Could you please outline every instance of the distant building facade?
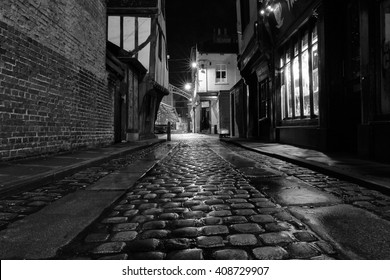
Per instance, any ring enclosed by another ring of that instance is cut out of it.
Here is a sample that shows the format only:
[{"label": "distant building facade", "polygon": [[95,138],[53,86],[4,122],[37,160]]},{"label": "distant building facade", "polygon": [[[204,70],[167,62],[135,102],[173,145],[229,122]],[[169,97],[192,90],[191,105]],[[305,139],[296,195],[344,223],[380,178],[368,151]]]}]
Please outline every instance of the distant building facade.
[{"label": "distant building facade", "polygon": [[[192,101],[193,106],[191,114],[192,123],[194,127],[193,132],[198,133],[219,134],[223,128],[225,134],[229,133],[230,127],[229,121],[230,117],[230,100],[226,102],[226,98],[229,100],[229,91],[240,79],[240,75],[237,66],[237,61],[236,48],[231,43],[231,41],[216,41],[215,38],[213,44],[200,46],[195,49],[192,55],[192,61],[197,64],[193,71],[193,77],[194,91]],[[220,105],[220,97],[224,100]]]},{"label": "distant building facade", "polygon": [[346,0],[333,3],[328,1],[310,0],[293,0],[275,1],[237,0],[237,7],[239,39],[239,67],[244,80],[244,86],[236,89],[237,93],[246,91],[243,110],[248,110],[242,121],[246,125],[244,134],[248,137],[308,147],[328,151],[341,151],[381,160],[390,160],[390,148],[388,144],[390,137],[390,91],[388,87],[387,46],[390,23],[389,19],[390,1]]}]

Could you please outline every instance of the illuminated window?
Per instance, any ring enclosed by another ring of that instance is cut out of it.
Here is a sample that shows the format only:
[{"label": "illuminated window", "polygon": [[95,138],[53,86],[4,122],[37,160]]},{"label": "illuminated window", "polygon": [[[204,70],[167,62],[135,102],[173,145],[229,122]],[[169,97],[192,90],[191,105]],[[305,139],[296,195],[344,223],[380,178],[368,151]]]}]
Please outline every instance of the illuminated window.
[{"label": "illuminated window", "polygon": [[217,64],[216,67],[216,83],[227,83],[227,65],[223,64]]},{"label": "illuminated window", "polygon": [[281,85],[280,89],[281,97],[281,113],[282,119],[308,119],[317,118],[319,114],[319,72],[318,41],[317,28],[314,24],[312,27],[308,26],[301,30],[294,39],[287,42],[281,53],[280,65],[281,69]]}]

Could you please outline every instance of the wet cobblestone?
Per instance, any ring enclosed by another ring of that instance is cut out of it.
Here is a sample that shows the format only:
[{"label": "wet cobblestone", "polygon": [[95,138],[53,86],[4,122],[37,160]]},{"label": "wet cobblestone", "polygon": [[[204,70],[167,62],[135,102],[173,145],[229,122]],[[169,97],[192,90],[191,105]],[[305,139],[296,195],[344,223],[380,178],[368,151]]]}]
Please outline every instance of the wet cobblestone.
[{"label": "wet cobblestone", "polygon": [[341,199],[346,204],[351,204],[353,205],[374,213],[385,219],[390,220],[390,216],[387,208],[390,204],[390,197],[378,191],[367,188],[363,186],[330,176],[281,160],[257,153],[252,152],[228,143],[221,143],[226,147],[234,151],[238,151],[242,156],[250,158],[258,162],[261,166],[273,169],[283,173],[289,176],[293,176],[318,189],[334,195]]},{"label": "wet cobblestone", "polygon": [[[180,143],[170,155],[161,161],[143,177],[89,228],[68,246],[63,248],[57,257],[63,259],[88,258],[92,259],[111,258],[145,259],[274,259],[323,257],[332,258],[337,254],[330,245],[318,237],[259,189],[255,188],[245,176],[220,157],[202,141],[194,141],[189,144],[185,142]],[[76,253],[74,248],[85,248]],[[87,244],[86,240],[95,240]]]}]

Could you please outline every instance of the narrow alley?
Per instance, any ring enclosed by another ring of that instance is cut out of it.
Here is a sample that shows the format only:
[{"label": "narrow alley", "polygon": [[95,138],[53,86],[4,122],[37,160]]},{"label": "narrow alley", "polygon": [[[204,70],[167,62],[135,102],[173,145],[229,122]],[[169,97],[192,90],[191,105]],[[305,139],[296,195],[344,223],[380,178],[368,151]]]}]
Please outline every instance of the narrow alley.
[{"label": "narrow alley", "polygon": [[[389,215],[390,197],[382,193],[281,160],[254,152],[221,140],[217,137],[198,134],[173,134],[171,142],[162,142],[142,150],[87,168],[58,181],[0,199],[2,226],[0,233],[0,249],[1,259],[107,259],[126,260],[163,259],[178,260],[193,259],[227,260],[328,259],[390,259]],[[36,212],[32,211],[33,206],[40,206]]]}]

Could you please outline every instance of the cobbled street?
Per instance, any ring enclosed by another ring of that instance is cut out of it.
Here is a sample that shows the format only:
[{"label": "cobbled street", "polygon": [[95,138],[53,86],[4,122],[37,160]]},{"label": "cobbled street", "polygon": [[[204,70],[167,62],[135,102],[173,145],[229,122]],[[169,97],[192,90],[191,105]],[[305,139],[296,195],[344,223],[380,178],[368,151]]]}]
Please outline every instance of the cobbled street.
[{"label": "cobbled street", "polygon": [[[92,203],[94,199],[116,193],[119,198],[96,210],[99,217],[86,221],[67,245],[56,249],[54,259],[172,259],[214,259],[218,260],[229,259],[353,259],[388,258],[388,236],[390,212],[390,197],[382,193],[268,156],[239,147],[215,137],[198,134],[174,134],[171,141],[155,145],[80,171],[61,180],[1,199],[0,204],[1,236],[8,238],[15,234],[15,229],[7,229],[15,223],[16,232],[29,229],[28,222],[44,220],[53,215],[49,206],[58,204],[54,210],[72,219],[72,215],[80,215],[69,206],[76,197],[79,204]],[[49,219],[60,227],[67,228],[56,221]],[[35,215],[41,217],[34,220]]]},{"label": "cobbled street", "polygon": [[[327,199],[327,204],[341,203],[340,199],[375,211],[379,207],[389,207],[389,197],[379,193],[278,160],[264,156],[221,142],[217,138],[200,135],[174,135],[173,149],[170,154],[157,164],[144,176],[117,202],[105,211],[103,215],[71,244],[62,249],[57,258],[64,259],[250,259],[330,259],[344,258],[332,245],[315,234],[303,223],[292,215],[287,207],[281,207],[269,192],[269,178],[293,176],[297,180],[305,181],[332,199]],[[253,169],[244,162],[241,156],[254,159],[261,168]],[[303,208],[314,208],[313,204]]]}]

